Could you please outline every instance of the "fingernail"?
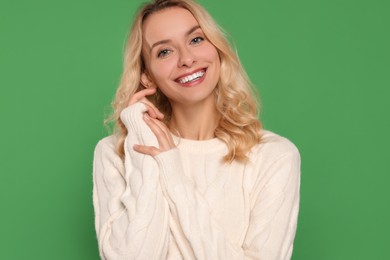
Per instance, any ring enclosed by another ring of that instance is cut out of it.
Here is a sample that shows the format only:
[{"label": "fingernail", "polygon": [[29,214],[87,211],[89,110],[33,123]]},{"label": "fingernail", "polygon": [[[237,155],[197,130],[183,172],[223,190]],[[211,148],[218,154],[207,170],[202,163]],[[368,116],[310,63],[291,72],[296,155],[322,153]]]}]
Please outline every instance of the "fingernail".
[{"label": "fingernail", "polygon": [[149,120],[150,119],[148,115],[146,114],[144,114],[144,119]]}]

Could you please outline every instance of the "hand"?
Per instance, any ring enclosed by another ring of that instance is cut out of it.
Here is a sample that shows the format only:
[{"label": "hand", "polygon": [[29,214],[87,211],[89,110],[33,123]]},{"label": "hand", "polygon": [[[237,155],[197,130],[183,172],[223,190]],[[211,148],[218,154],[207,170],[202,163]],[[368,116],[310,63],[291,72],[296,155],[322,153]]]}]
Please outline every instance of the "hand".
[{"label": "hand", "polygon": [[146,105],[147,109],[147,114],[152,118],[156,119],[156,118],[161,120],[165,117],[164,116],[146,97],[147,96],[153,95],[156,91],[156,89],[154,88],[150,88],[148,89],[144,89],[138,92],[133,95],[128,103],[128,107],[129,106],[138,102],[141,102]]},{"label": "hand", "polygon": [[138,102],[141,102],[147,106],[147,112],[143,115],[144,120],[149,127],[156,136],[159,144],[159,148],[152,146],[138,145],[134,145],[133,148],[137,152],[153,156],[155,156],[163,152],[176,147],[176,145],[174,144],[172,136],[167,126],[161,121],[165,117],[146,97],[155,93],[156,89],[152,88],[150,89],[144,89],[134,94],[130,100],[128,104],[129,106]]},{"label": "hand", "polygon": [[161,153],[162,152],[169,150],[176,147],[173,140],[172,136],[167,126],[157,118],[152,118],[147,114],[149,113],[145,113],[144,116],[144,120],[146,123],[150,128],[157,138],[159,144],[159,148],[153,146],[135,145],[133,147],[134,150],[140,153],[142,153],[148,155],[155,156]]}]

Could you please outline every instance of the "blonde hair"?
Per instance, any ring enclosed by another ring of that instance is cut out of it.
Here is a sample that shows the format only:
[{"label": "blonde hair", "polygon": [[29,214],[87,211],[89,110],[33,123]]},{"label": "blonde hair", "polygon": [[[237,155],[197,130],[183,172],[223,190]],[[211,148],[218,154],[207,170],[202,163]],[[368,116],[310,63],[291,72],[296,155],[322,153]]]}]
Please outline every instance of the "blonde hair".
[{"label": "blonde hair", "polygon": [[[146,4],[139,10],[131,29],[125,48],[123,74],[112,105],[114,112],[109,119],[115,122],[115,132],[117,136],[117,152],[123,159],[124,153],[124,141],[128,132],[119,115],[127,106],[132,95],[143,88],[140,82],[142,73],[145,69],[142,53],[143,34],[142,29],[143,23],[148,16],[165,8],[176,7],[187,9],[195,17],[208,40],[215,46],[218,51],[221,60],[220,77],[217,86],[214,91],[216,106],[220,116],[219,124],[215,130],[215,136],[225,142],[228,148],[228,152],[224,158],[225,163],[234,161],[247,162],[247,154],[253,146],[261,142],[261,124],[258,119],[259,107],[254,89],[235,52],[230,46],[225,35],[205,9],[192,0],[156,0]],[[172,111],[168,100],[159,90],[151,100],[162,113],[166,115],[167,122],[171,117]]]}]

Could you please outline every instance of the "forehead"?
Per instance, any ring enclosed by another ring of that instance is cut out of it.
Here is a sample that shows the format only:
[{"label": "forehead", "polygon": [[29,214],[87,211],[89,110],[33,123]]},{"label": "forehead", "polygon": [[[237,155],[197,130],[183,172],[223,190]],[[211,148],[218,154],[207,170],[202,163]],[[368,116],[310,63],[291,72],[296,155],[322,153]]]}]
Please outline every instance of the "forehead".
[{"label": "forehead", "polygon": [[199,24],[193,15],[186,9],[178,7],[171,7],[159,11],[148,16],[144,22],[142,27],[145,40],[149,45],[157,41],[164,40],[168,40],[185,34],[190,29]]}]

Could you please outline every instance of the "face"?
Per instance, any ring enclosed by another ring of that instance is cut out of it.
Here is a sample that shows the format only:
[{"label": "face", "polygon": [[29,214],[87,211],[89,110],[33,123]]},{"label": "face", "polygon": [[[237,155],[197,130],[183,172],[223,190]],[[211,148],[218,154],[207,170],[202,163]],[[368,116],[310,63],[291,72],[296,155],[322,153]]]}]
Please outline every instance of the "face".
[{"label": "face", "polygon": [[162,10],[152,14],[144,21],[143,28],[143,53],[146,69],[141,78],[145,86],[148,82],[157,87],[167,96],[171,103],[173,110],[176,106],[183,105],[187,106],[197,104],[214,102],[213,91],[218,82],[220,74],[220,59],[216,48],[208,41],[194,16],[187,10],[182,8],[175,7]]}]

